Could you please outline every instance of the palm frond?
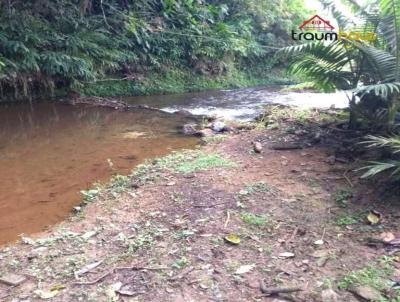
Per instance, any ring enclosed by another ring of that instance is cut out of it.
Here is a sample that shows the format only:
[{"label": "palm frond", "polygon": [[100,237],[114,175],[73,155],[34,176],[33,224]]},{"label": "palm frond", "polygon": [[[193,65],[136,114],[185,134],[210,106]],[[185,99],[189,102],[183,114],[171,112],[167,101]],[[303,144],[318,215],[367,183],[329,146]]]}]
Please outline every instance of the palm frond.
[{"label": "palm frond", "polygon": [[370,165],[364,167],[358,170],[368,170],[360,177],[363,178],[363,179],[373,177],[383,172],[391,170],[394,170],[391,175],[393,178],[400,167],[400,161],[394,161],[380,162],[376,161],[378,162],[371,162]]},{"label": "palm frond", "polygon": [[380,0],[381,9],[384,17],[383,27],[382,31],[387,42],[389,44],[391,53],[396,57],[396,75],[395,80],[400,82],[400,0]]}]

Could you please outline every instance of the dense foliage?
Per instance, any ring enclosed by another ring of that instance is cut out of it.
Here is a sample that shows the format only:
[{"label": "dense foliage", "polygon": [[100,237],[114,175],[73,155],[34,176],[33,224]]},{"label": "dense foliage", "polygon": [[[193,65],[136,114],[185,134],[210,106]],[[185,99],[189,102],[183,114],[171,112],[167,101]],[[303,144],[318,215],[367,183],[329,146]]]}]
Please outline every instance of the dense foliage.
[{"label": "dense foliage", "polygon": [[31,1],[16,0],[0,0],[0,88],[2,97],[26,98],[53,91],[62,87],[80,89],[84,83],[92,83],[105,78],[122,78],[127,81],[138,81],[150,70],[165,72],[172,68],[188,68],[200,74],[211,75],[220,75],[234,68],[248,67],[266,60],[270,55],[270,50],[263,45],[279,46],[288,41],[287,34],[288,30],[302,19],[303,8],[302,0],[158,0],[38,0]]},{"label": "dense foliage", "polygon": [[[357,1],[346,1],[355,13],[351,20],[339,12],[333,1],[320,1],[331,11],[337,22],[341,31],[360,31],[366,33],[375,33],[377,37],[376,41],[353,40],[345,38],[332,42],[319,41],[285,48],[284,52],[291,55],[296,54],[302,54],[301,59],[296,58],[290,69],[292,73],[299,74],[310,78],[316,86],[326,91],[331,91],[337,89],[348,90],[350,95],[351,126],[357,126],[359,116],[373,126],[385,125],[392,129],[399,101],[400,83],[400,0],[380,0],[368,1],[366,6],[357,5]],[[361,20],[355,28],[354,20]]]}]

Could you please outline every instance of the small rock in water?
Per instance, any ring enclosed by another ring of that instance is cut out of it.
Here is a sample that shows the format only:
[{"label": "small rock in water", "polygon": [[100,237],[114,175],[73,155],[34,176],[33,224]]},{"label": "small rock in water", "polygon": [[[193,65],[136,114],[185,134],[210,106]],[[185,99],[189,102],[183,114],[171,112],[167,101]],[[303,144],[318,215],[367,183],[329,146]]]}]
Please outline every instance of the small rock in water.
[{"label": "small rock in water", "polygon": [[191,116],[192,114],[191,112],[187,110],[182,109],[180,110],[179,110],[173,113],[177,114],[175,115],[186,116]]},{"label": "small rock in water", "polygon": [[254,142],[253,144],[253,148],[256,153],[261,153],[263,148],[262,144],[259,142]]},{"label": "small rock in water", "polygon": [[203,129],[196,132],[196,134],[197,136],[202,137],[209,137],[214,135],[213,131],[210,129]]},{"label": "small rock in water", "polygon": [[349,291],[359,297],[363,298],[364,300],[373,302],[374,301],[381,301],[384,299],[383,298],[380,292],[373,288],[368,286],[357,286],[349,288]]},{"label": "small rock in water", "polygon": [[190,123],[191,124],[187,124],[183,125],[183,134],[188,135],[193,135],[198,132],[197,131],[196,126],[198,125],[194,124]]},{"label": "small rock in water", "polygon": [[214,121],[211,126],[212,130],[216,132],[221,132],[225,130],[226,126],[226,124],[224,122],[220,121],[216,120],[218,121]]},{"label": "small rock in water", "polygon": [[2,283],[11,286],[17,286],[24,282],[27,279],[25,278],[27,277],[10,273],[8,274],[2,275],[0,278],[0,283]]}]

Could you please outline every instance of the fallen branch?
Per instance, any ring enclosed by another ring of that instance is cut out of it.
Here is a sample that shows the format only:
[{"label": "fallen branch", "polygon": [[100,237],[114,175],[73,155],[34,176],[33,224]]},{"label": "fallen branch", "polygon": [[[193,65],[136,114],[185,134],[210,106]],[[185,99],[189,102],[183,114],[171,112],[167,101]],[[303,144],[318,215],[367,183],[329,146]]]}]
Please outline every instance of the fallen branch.
[{"label": "fallen branch", "polygon": [[271,146],[271,149],[276,150],[290,150],[299,149],[303,149],[303,146],[301,144],[295,143],[279,143]]},{"label": "fallen branch", "polygon": [[92,281],[82,282],[75,282],[72,284],[77,285],[91,285],[95,284],[99,282],[108,276],[112,274],[113,271],[109,271],[98,278]]},{"label": "fallen branch", "polygon": [[77,285],[92,285],[97,283],[101,281],[108,276],[120,270],[133,270],[137,271],[142,270],[164,270],[169,268],[163,266],[157,267],[136,266],[131,266],[129,267],[117,267],[106,273],[102,275],[98,278],[92,281],[82,282],[75,282],[72,284]]},{"label": "fallen branch", "polygon": [[199,208],[210,208],[220,205],[226,204],[230,202],[229,200],[228,202],[224,202],[215,204],[205,205],[195,205],[192,207]]},{"label": "fallen branch", "polygon": [[281,294],[282,293],[290,293],[302,291],[304,289],[302,289],[298,287],[294,287],[288,288],[290,287],[284,288],[285,287],[280,288],[276,287],[277,288],[267,288],[264,282],[264,281],[261,280],[260,283],[260,289],[263,294],[268,296]]},{"label": "fallen branch", "polygon": [[349,178],[348,178],[346,174],[350,171],[348,170],[346,170],[343,175],[344,179],[347,181],[351,188],[352,186],[353,188],[353,185]]},{"label": "fallen branch", "polygon": [[163,266],[157,267],[148,267],[144,266],[144,267],[135,266],[131,266],[129,267],[118,267],[114,268],[113,272],[115,272],[119,270],[132,270],[136,271],[143,270],[165,270],[169,268]]},{"label": "fallen branch", "polygon": [[170,281],[175,281],[181,279],[186,275],[193,271],[194,269],[194,267],[189,267],[179,274],[168,279]]}]

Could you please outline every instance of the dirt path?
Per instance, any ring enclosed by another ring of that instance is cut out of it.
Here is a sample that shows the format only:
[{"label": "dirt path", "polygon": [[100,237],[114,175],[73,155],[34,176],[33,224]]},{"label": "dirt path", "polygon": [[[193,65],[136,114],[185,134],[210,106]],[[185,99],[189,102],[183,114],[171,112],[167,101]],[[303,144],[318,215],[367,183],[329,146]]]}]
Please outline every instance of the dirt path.
[{"label": "dirt path", "polygon": [[[41,301],[43,297],[53,301],[271,301],[359,301],[347,290],[359,291],[359,284],[367,288],[360,294],[382,295],[381,301],[400,301],[398,294],[388,282],[400,280],[399,266],[394,250],[388,250],[381,244],[367,246],[368,237],[377,237],[386,230],[397,236],[399,218],[394,207],[387,208],[382,200],[376,200],[369,186],[358,184],[356,176],[346,172],[350,168],[345,164],[328,164],[326,150],[314,147],[300,150],[276,151],[268,148],[275,136],[282,135],[279,131],[254,130],[214,140],[199,150],[175,154],[141,167],[132,178],[116,177],[110,186],[87,192],[86,199],[91,202],[69,221],[35,240],[27,238],[21,243],[3,249],[0,253],[0,274],[14,273],[27,279],[16,287],[0,285],[1,301]],[[264,298],[259,287],[262,279],[266,288],[298,288],[303,290]],[[370,209],[379,209],[383,218],[377,226],[368,225],[366,217]],[[253,153],[252,141],[263,142],[262,154]],[[235,246],[223,238],[231,234],[239,237],[240,243]]]}]

